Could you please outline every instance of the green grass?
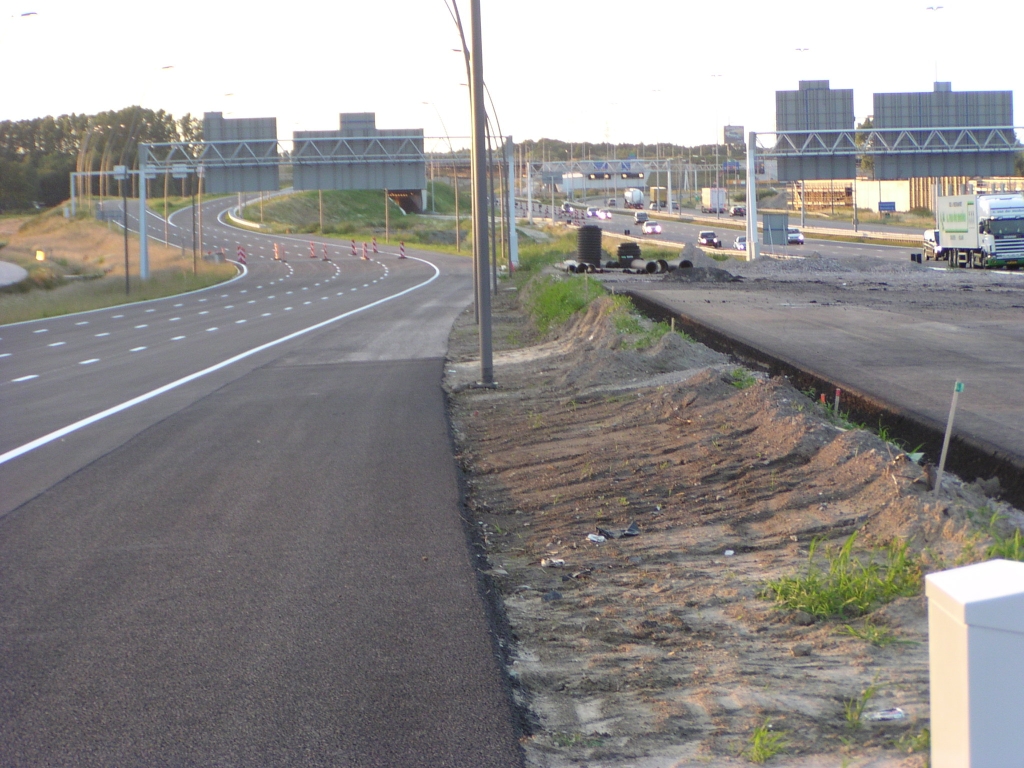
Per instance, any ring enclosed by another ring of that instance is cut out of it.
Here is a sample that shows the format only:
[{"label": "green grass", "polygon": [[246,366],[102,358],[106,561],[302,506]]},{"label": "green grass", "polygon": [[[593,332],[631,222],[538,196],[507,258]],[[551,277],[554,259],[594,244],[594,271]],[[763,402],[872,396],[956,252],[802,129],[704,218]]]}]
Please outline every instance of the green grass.
[{"label": "green grass", "polygon": [[775,601],[779,607],[794,610],[801,610],[820,618],[852,618],[861,616],[898,597],[915,595],[920,592],[922,581],[921,567],[909,552],[905,542],[892,541],[887,547],[854,554],[857,533],[853,533],[841,547],[826,546],[822,553],[826,567],[822,569],[817,560],[819,539],[811,543],[806,573],[802,575],[786,576],[767,582],[762,595]]},{"label": "green grass", "polygon": [[985,549],[985,558],[992,559],[998,558],[1019,561],[1024,561],[1024,536],[1019,528],[1015,528],[1012,534],[1005,536],[1001,534],[997,527],[998,522],[1004,518],[997,513],[992,515],[988,524],[988,532],[994,542]]},{"label": "green grass", "polygon": [[[454,212],[454,189],[448,184],[437,182],[435,207],[438,215],[418,214],[405,214],[393,200],[388,202],[387,217],[385,213],[385,196],[383,190],[323,191],[323,234],[367,240],[376,235],[379,241],[387,228],[391,240],[426,246],[436,250],[456,252],[456,238]],[[264,202],[262,224],[267,231],[278,233],[317,234],[320,230],[320,206],[318,192],[310,191],[280,196]],[[471,200],[469,192],[460,185],[459,238],[459,251],[468,254],[471,248]],[[257,201],[244,207],[243,217],[249,221],[260,223],[260,207]]]},{"label": "green grass", "polygon": [[539,278],[532,283],[525,299],[525,305],[538,330],[543,334],[567,321],[574,314],[585,308],[595,299],[606,294],[604,287],[597,281],[589,279],[585,276],[570,276],[559,278],[549,276]]},{"label": "green grass", "polygon": [[78,281],[61,284],[51,290],[37,290],[27,293],[0,296],[0,324],[4,324],[51,317],[174,295],[214,285],[236,275],[236,269],[230,264],[213,265],[202,264],[198,276],[193,276],[190,271],[152,273],[150,279],[143,283],[134,276],[131,281],[131,292],[127,297],[124,292],[124,276],[111,275],[98,280]]},{"label": "green grass", "polygon": [[860,695],[846,700],[844,703],[844,716],[848,727],[852,728],[856,728],[860,727],[863,713],[867,705],[878,690],[878,686],[874,683],[863,690]]},{"label": "green grass", "polygon": [[917,734],[909,733],[904,734],[894,742],[895,748],[905,753],[924,752],[930,750],[930,729],[924,726]]},{"label": "green grass", "polygon": [[551,735],[552,743],[559,747],[593,747],[600,746],[603,742],[602,738],[595,736],[588,736],[579,732],[571,733],[556,732]]},{"label": "green grass", "polygon": [[737,389],[745,389],[757,383],[757,379],[748,370],[741,368],[735,368],[730,375],[730,384]]},{"label": "green grass", "polygon": [[786,731],[772,731],[770,719],[766,719],[764,723],[755,729],[746,747],[743,751],[743,755],[752,763],[763,764],[773,757],[784,752],[789,743],[786,737]]},{"label": "green grass", "polygon": [[904,640],[897,637],[890,628],[877,625],[870,621],[865,621],[859,628],[847,624],[840,630],[840,634],[845,634],[862,640],[880,648],[895,644],[912,644],[913,641]]}]

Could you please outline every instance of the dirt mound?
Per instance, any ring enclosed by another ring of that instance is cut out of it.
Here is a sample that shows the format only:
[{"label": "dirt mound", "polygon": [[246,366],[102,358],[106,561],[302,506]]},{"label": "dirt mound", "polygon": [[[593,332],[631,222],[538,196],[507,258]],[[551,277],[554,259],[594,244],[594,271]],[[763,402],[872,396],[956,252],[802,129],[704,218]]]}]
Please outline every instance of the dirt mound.
[{"label": "dirt mound", "polygon": [[[990,502],[975,488],[960,487],[937,503],[928,491],[923,470],[892,445],[863,430],[850,430],[784,380],[739,373],[727,359],[670,332],[652,341],[654,326],[623,323],[615,302],[602,299],[544,344],[496,353],[497,390],[452,389],[451,418],[467,479],[469,513],[514,636],[508,672],[517,698],[534,727],[523,742],[528,764],[547,768],[598,765],[608,768],[747,764],[738,756],[767,717],[790,744],[775,763],[806,768],[843,762],[877,766],[924,766],[924,753],[907,755],[928,722],[927,616],[924,597],[901,598],[872,613],[871,626],[896,641],[875,645],[846,631],[842,621],[807,621],[764,600],[764,580],[805,572],[809,543],[819,537],[835,541],[857,531],[863,546],[906,540],[928,569],[952,565],[976,539],[968,515]],[[898,722],[848,725],[843,706],[874,685],[867,712],[899,706],[907,716]],[[470,350],[470,314],[455,324],[448,385],[473,363],[460,355],[460,343]],[[499,331],[516,313],[508,303],[495,317]],[[867,627],[863,620],[848,620],[855,631]]]},{"label": "dirt mound", "polygon": [[698,267],[688,268],[684,267],[671,271],[661,279],[666,282],[718,283],[738,282],[744,279],[718,267]]}]

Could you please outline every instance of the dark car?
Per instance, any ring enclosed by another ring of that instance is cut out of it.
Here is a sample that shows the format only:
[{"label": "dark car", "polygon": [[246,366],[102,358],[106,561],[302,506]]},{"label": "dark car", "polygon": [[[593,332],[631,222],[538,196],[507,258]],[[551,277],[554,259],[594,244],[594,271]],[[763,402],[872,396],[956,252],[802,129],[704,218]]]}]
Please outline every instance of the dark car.
[{"label": "dark car", "polygon": [[698,245],[717,248],[721,248],[722,243],[719,237],[712,231],[700,231],[698,237]]},{"label": "dark car", "polygon": [[741,217],[746,216],[747,212],[745,206],[733,206],[730,210],[730,215],[732,216]]}]

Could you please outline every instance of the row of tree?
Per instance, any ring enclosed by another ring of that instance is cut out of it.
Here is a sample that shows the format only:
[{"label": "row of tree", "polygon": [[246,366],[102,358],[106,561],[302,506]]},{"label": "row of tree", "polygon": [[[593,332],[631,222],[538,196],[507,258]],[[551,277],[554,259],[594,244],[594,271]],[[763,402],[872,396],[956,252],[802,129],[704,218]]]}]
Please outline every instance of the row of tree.
[{"label": "row of tree", "polygon": [[[202,140],[202,121],[187,114],[178,119],[162,110],[152,110],[134,106],[119,110],[102,112],[94,115],[74,114],[17,121],[0,121],[0,212],[55,206],[68,197],[70,173],[74,171],[107,171],[118,165],[137,167],[137,147],[140,142],[153,143]],[[117,192],[103,178],[90,179],[79,191],[83,193],[104,194]]]}]

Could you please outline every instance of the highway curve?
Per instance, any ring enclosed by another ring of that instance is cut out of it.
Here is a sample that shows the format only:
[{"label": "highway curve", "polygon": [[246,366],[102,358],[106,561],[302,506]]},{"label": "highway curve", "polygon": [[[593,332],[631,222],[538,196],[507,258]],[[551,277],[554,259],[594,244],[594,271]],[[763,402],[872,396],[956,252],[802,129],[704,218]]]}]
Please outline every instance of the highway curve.
[{"label": "highway curve", "polygon": [[[24,766],[197,765],[520,766],[513,707],[500,669],[495,632],[472,565],[440,381],[449,327],[471,296],[471,265],[466,259],[410,252],[421,260],[399,260],[393,244],[369,261],[351,257],[347,245],[316,243],[310,259],[308,238],[274,238],[213,223],[206,227],[207,246],[247,250],[248,270],[234,282],[183,296],[0,328],[0,616],[0,764]],[[203,207],[212,222],[227,204],[217,199]],[[174,227],[171,243],[191,236],[184,227]],[[275,240],[286,261],[272,259]]]}]

